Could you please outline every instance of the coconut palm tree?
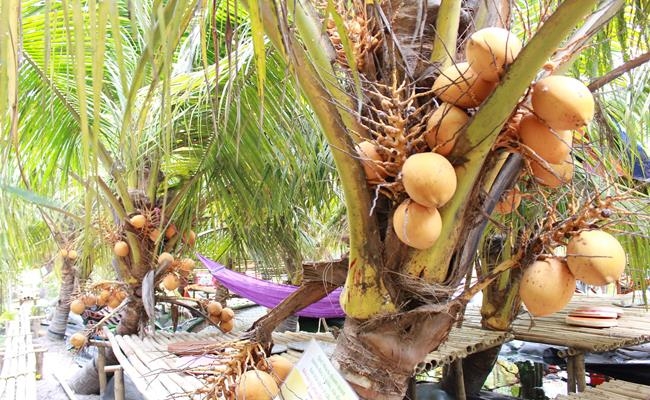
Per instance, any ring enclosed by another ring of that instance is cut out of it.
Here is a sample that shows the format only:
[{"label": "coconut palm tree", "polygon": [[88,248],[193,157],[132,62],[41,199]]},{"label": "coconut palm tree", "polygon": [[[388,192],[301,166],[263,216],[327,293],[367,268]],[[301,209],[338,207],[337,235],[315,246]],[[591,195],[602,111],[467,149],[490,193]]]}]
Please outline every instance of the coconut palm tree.
[{"label": "coconut palm tree", "polygon": [[[14,150],[37,192],[65,187],[69,172],[76,172],[85,191],[84,232],[100,232],[108,241],[127,240],[131,252],[128,258],[115,258],[115,267],[130,289],[130,300],[120,333],[136,332],[154,286],[170,268],[155,261],[163,249],[179,255],[190,250],[181,238],[193,227],[203,225],[249,251],[273,261],[273,253],[297,266],[321,232],[317,222],[337,213],[342,200],[349,229],[349,268],[342,303],[348,317],[334,357],[340,370],[362,396],[370,398],[401,398],[414,365],[444,340],[467,299],[501,273],[517,275],[516,269],[551,251],[548,227],[560,231],[551,223],[585,209],[581,206],[549,213],[547,205],[562,197],[574,205],[600,191],[595,178],[555,192],[541,187],[527,176],[529,155],[503,157],[517,142],[506,137],[511,117],[526,107],[520,100],[545,65],[559,73],[570,67],[579,49],[615,15],[622,2],[601,2],[568,0],[562,3],[448,2],[429,8],[420,2],[223,2],[212,8],[186,1],[151,2],[139,8],[129,3],[80,3],[22,2],[22,40],[16,41],[17,32],[1,37],[21,54],[20,73],[6,63],[0,77],[19,88],[20,95],[2,106],[4,141],[14,137]],[[508,26],[517,19],[523,23],[512,28],[526,45],[490,97],[471,112],[472,116],[449,157],[456,167],[457,191],[441,210],[442,232],[434,247],[411,249],[397,237],[392,222],[394,211],[405,198],[400,172],[407,156],[429,149],[421,137],[438,100],[430,88],[442,68],[462,59],[465,40],[471,32],[485,26]],[[517,179],[544,202],[534,202],[510,230],[518,239],[515,249],[482,274],[481,283],[453,296],[470,269],[494,204]],[[355,144],[364,140],[380,145],[381,170],[387,174],[369,182]],[[492,300],[493,309],[507,308],[505,320],[515,315],[520,303],[511,285],[502,301]],[[163,232],[173,224],[180,233],[176,238],[149,237],[153,229]],[[151,225],[143,233],[130,220],[135,215],[146,215]],[[522,234],[519,226],[542,217],[544,222]],[[642,20],[644,10],[635,3],[627,6],[638,13],[630,21]],[[577,169],[585,176],[595,175],[579,161]],[[584,31],[571,33],[584,18]],[[10,110],[21,109],[20,120]],[[638,43],[647,49],[647,37]]]}]

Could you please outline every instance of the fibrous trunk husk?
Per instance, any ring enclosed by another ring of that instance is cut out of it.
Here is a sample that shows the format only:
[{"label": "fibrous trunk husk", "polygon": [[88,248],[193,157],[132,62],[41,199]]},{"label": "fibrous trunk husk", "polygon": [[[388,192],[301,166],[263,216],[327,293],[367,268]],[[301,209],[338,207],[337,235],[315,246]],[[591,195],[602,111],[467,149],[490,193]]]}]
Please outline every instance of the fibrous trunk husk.
[{"label": "fibrous trunk husk", "polygon": [[58,302],[48,328],[48,337],[55,340],[63,340],[65,336],[70,308],[71,299],[74,291],[75,276],[74,269],[70,261],[65,260],[63,264],[62,271],[61,284]]},{"label": "fibrous trunk husk", "polygon": [[445,341],[461,307],[460,301],[452,301],[446,304],[422,306],[408,312],[378,317],[367,321],[363,321],[347,318],[333,357],[333,362],[359,395],[366,399],[392,400],[403,399],[407,389],[408,381],[418,363],[430,352],[435,350]]}]

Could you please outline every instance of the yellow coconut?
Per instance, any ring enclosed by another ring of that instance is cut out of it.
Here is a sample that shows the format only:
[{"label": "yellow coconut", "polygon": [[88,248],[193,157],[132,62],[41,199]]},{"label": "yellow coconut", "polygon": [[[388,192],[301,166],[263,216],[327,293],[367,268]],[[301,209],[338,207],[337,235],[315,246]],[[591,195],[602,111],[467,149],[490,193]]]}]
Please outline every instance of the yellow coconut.
[{"label": "yellow coconut", "polygon": [[267,360],[271,367],[271,373],[274,377],[279,385],[284,381],[294,366],[292,362],[286,358],[278,354],[270,356]]},{"label": "yellow coconut", "polygon": [[133,216],[128,220],[133,227],[137,229],[141,229],[146,225],[147,221],[145,216],[140,214],[138,214]]},{"label": "yellow coconut", "polygon": [[221,312],[220,319],[223,321],[229,321],[233,319],[235,314],[233,310],[231,308],[227,307],[224,307]]},{"label": "yellow coconut", "polygon": [[525,269],[521,281],[519,292],[521,298],[530,313],[535,316],[543,316],[548,315],[560,310],[566,306],[572,297],[575,290],[576,282],[575,278],[564,261],[558,258],[551,258],[541,261],[537,261]]},{"label": "yellow coconut", "polygon": [[153,242],[155,242],[159,239],[160,235],[160,230],[157,228],[155,228],[151,230],[148,235],[149,239]]},{"label": "yellow coconut", "polygon": [[479,74],[472,70],[467,62],[463,62],[448,67],[441,71],[432,88],[434,93],[440,100],[457,106],[463,108],[477,107],[487,98],[497,84],[479,78]]},{"label": "yellow coconut", "polygon": [[79,315],[83,314],[86,308],[84,301],[80,298],[77,299],[73,300],[70,305],[70,311],[74,313]]},{"label": "yellow coconut", "polygon": [[381,155],[377,152],[376,145],[368,141],[362,141],[356,146],[356,150],[359,156],[368,181],[382,181],[387,175],[386,171],[381,165],[382,159]]},{"label": "yellow coconut", "polygon": [[472,34],[467,42],[466,51],[467,60],[474,71],[478,72],[481,79],[493,82],[498,82],[500,78],[505,71],[505,67],[513,62],[522,48],[522,43],[516,36],[507,30],[499,27],[489,27],[477,31]]},{"label": "yellow coconut", "polygon": [[168,263],[172,263],[174,260],[174,256],[167,252],[162,252],[158,257],[158,264]]},{"label": "yellow coconut", "polygon": [[176,235],[177,231],[177,230],[174,224],[170,224],[166,229],[165,232],[165,236],[167,239],[171,239],[172,238]]},{"label": "yellow coconut", "polygon": [[499,214],[508,214],[519,207],[522,198],[521,193],[517,188],[514,188],[505,192],[495,207],[495,212]]},{"label": "yellow coconut", "polygon": [[189,274],[190,273],[192,272],[195,266],[195,262],[193,259],[189,258],[185,258],[180,261],[179,269]]},{"label": "yellow coconut", "polygon": [[558,130],[577,129],[589,123],[593,119],[595,105],[592,94],[586,86],[576,79],[569,77],[557,75],[552,75],[538,81],[534,84],[531,99],[534,112],[552,128]]},{"label": "yellow coconut", "polygon": [[79,332],[75,332],[70,338],[70,343],[74,348],[79,349],[85,346],[88,341],[87,337],[83,334]]},{"label": "yellow coconut", "polygon": [[225,321],[222,320],[219,322],[219,326],[224,333],[227,333],[233,330],[234,329],[235,321],[234,319],[229,319],[231,320]]},{"label": "yellow coconut", "polygon": [[430,148],[435,152],[445,156],[450,154],[455,144],[460,133],[469,120],[469,116],[460,108],[448,103],[442,103],[440,107],[432,114],[427,123],[427,127],[424,136]]},{"label": "yellow coconut", "polygon": [[433,152],[415,153],[407,158],[402,167],[401,175],[404,188],[408,195],[416,202],[426,207],[435,208],[441,207],[451,199],[456,190],[457,182],[455,171],[450,162],[442,155]]},{"label": "yellow coconut", "polygon": [[426,249],[432,246],[440,236],[442,224],[440,215],[436,208],[429,208],[421,205],[410,199],[407,199],[396,208],[393,217],[393,227],[398,238],[404,243],[411,247],[418,249]]},{"label": "yellow coconut", "polygon": [[577,279],[591,285],[604,285],[615,281],[619,279],[625,268],[626,262],[626,257],[625,250],[617,239],[610,234],[601,230],[590,230],[583,231],[569,240],[567,247],[567,262],[570,269]]},{"label": "yellow coconut", "polygon": [[67,255],[68,259],[72,260],[76,260],[77,256],[78,258],[78,253],[74,250],[69,250]]},{"label": "yellow coconut", "polygon": [[102,290],[99,295],[97,299],[97,304],[101,307],[102,307],[107,304],[111,296],[111,292],[108,290]]},{"label": "yellow coconut", "polygon": [[97,303],[98,299],[96,298],[98,297],[93,294],[89,293],[86,294],[82,296],[82,301],[83,301],[86,308],[94,307]]},{"label": "yellow coconut", "polygon": [[249,370],[242,374],[237,385],[235,392],[237,400],[272,400],[279,393],[280,389],[272,376],[264,371],[256,370]]},{"label": "yellow coconut", "polygon": [[180,285],[180,280],[178,276],[177,275],[173,273],[169,273],[164,277],[162,281],[162,285],[166,290],[171,291],[176,290]]},{"label": "yellow coconut", "polygon": [[121,257],[126,257],[129,253],[129,248],[128,244],[124,241],[117,241],[114,245],[114,252],[116,256]]},{"label": "yellow coconut", "polygon": [[554,164],[558,164],[567,159],[570,153],[573,139],[573,133],[569,130],[553,130],[533,114],[528,114],[520,120],[518,133],[521,142],[532,149],[537,155],[549,163]]},{"label": "yellow coconut", "polygon": [[220,316],[223,309],[222,305],[218,302],[212,301],[210,301],[207,306],[206,308],[209,316]]},{"label": "yellow coconut", "polygon": [[197,235],[196,234],[193,230],[190,230],[189,232],[183,235],[182,240],[182,241],[190,247],[193,247],[195,244]]},{"label": "yellow coconut", "polygon": [[559,164],[548,164],[548,168],[552,171],[547,170],[544,166],[535,161],[531,161],[531,169],[536,181],[542,185],[552,188],[556,188],[568,183],[572,180],[574,169],[572,161],[567,160]]}]

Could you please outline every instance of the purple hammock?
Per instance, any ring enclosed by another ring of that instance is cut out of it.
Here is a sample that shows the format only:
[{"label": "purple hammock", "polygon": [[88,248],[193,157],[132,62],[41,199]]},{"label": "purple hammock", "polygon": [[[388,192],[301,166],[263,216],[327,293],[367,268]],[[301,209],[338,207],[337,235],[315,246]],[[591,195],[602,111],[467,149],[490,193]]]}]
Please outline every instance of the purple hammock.
[{"label": "purple hammock", "polygon": [[[207,267],[213,277],[232,292],[267,308],[273,308],[299,288],[297,286],[275,283],[255,278],[229,269],[217,262],[199,254],[197,254],[198,259]],[[324,298],[304,308],[295,314],[299,316],[318,318],[327,318],[344,317],[345,315],[339,303],[339,299],[341,292],[341,288],[337,288]]]}]

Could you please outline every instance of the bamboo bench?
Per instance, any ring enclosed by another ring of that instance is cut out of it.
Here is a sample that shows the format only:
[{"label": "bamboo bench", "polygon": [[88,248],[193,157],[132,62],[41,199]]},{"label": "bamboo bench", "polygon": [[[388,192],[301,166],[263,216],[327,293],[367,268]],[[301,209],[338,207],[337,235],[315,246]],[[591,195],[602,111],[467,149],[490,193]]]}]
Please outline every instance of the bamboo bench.
[{"label": "bamboo bench", "polygon": [[572,393],[568,395],[562,395],[555,398],[557,399],[580,399],[603,400],[618,400],[633,399],[646,400],[650,399],[650,386],[617,380],[611,380],[595,387],[589,387],[585,389],[585,391],[578,393]]},{"label": "bamboo bench", "polygon": [[[45,349],[34,348],[31,329],[32,323],[29,315],[31,307],[27,304],[23,304],[20,309],[19,317],[15,320],[9,322],[6,336],[4,356],[0,373],[0,398],[7,400],[36,400],[36,382],[38,370],[37,364],[42,365],[42,354]],[[41,362],[37,363],[39,357]]]}]

